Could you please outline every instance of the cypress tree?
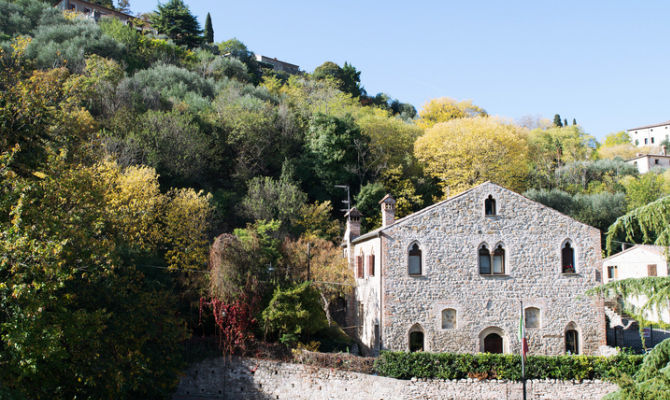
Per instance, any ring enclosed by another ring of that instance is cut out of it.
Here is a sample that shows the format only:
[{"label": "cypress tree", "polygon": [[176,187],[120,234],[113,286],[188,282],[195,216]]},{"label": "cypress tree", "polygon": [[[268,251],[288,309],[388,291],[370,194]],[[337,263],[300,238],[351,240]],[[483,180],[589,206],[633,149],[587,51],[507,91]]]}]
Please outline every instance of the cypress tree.
[{"label": "cypress tree", "polygon": [[185,45],[189,47],[196,47],[201,44],[203,38],[201,37],[202,31],[196,17],[191,14],[187,5],[181,0],[170,0],[164,4],[158,4],[157,9],[151,18],[152,27],[156,29],[159,33],[165,34],[172,39],[179,45]]},{"label": "cypress tree", "polygon": [[556,127],[561,127],[563,126],[560,115],[559,114],[555,114],[553,122]]},{"label": "cypress tree", "polygon": [[210,13],[208,13],[206,17],[205,25],[204,30],[204,36],[206,43],[213,43],[214,41],[214,35],[211,18]]},{"label": "cypress tree", "polygon": [[566,127],[568,126],[568,121],[566,117],[564,120],[564,122],[563,126],[567,126]]},{"label": "cypress tree", "polygon": [[573,119],[573,123],[571,124],[576,125],[577,125],[576,119],[574,117]]}]

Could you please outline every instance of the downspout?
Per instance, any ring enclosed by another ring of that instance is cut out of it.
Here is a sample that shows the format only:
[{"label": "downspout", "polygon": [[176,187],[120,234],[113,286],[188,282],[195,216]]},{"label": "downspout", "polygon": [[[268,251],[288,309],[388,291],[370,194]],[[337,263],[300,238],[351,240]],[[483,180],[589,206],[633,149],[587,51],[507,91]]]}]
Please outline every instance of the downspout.
[{"label": "downspout", "polygon": [[385,256],[384,245],[385,241],[382,235],[381,230],[377,235],[380,241],[380,266],[379,270],[380,278],[379,296],[380,300],[379,311],[379,351],[381,353],[384,334],[383,335],[384,329],[383,321],[384,299],[384,294],[383,290],[384,286],[384,274]]}]

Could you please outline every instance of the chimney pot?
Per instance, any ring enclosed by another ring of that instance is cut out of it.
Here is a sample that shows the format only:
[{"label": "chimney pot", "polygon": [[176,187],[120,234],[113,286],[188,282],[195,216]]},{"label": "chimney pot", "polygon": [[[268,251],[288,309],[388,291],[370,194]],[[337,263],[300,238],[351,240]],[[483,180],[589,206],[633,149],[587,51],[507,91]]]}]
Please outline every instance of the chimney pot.
[{"label": "chimney pot", "polygon": [[394,223],[395,217],[395,208],[396,202],[394,198],[388,193],[380,202],[382,215],[382,227],[388,226]]},{"label": "chimney pot", "polygon": [[357,209],[356,207],[352,207],[344,216],[347,217],[347,221],[350,238],[348,239],[352,240],[361,235],[361,224],[360,220],[362,215]]}]

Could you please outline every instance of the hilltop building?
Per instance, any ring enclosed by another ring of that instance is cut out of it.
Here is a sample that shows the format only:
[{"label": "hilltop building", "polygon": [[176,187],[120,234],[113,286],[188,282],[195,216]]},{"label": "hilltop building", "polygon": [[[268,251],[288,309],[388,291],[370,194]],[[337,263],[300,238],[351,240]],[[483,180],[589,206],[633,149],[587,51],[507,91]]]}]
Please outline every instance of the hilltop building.
[{"label": "hilltop building", "polygon": [[667,155],[667,151],[665,146],[660,146],[662,147],[661,154],[644,154],[640,153],[636,156],[626,161],[629,164],[631,164],[637,167],[639,173],[641,174],[649,172],[653,168],[661,168],[665,169],[670,168],[670,156]]},{"label": "hilltop building", "polygon": [[633,128],[627,130],[632,142],[636,146],[647,146],[660,145],[664,140],[668,140],[670,137],[670,121],[666,121],[661,123]]},{"label": "hilltop building", "polygon": [[481,352],[500,353],[518,353],[521,346],[517,336],[522,300],[530,354],[598,354],[601,346],[605,346],[605,317],[603,299],[586,296],[584,291],[601,284],[601,262],[600,231],[498,185],[488,182],[395,221],[395,201],[389,194],[381,200],[382,228],[360,235],[360,212],[354,208],[348,214],[348,225],[343,247],[356,276],[355,307],[348,307],[348,316],[365,354],[377,354],[379,349],[469,353]]},{"label": "hilltop building", "polygon": [[277,71],[281,71],[290,74],[300,74],[299,66],[286,62],[279,60],[276,58],[272,58],[261,55],[255,55],[256,59],[259,63],[266,64],[273,69]]},{"label": "hilltop building", "polygon": [[97,21],[102,17],[113,17],[125,23],[128,23],[136,18],[125,13],[110,9],[101,5],[82,0],[61,0],[54,6],[57,8],[64,11],[75,11],[83,14],[88,17]]}]

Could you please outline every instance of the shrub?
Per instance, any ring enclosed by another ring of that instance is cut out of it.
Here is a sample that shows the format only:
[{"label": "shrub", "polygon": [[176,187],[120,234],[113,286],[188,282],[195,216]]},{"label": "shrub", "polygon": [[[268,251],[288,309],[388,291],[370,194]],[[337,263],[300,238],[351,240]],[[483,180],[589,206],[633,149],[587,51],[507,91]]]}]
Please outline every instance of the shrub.
[{"label": "shrub", "polygon": [[[466,354],[417,352],[413,353],[401,352],[383,352],[375,363],[375,369],[379,375],[400,379],[409,379],[413,377],[433,379],[462,379],[469,378],[521,380],[521,360],[519,355],[499,354]],[[553,379],[566,380],[605,379],[612,380],[621,374],[634,374],[642,363],[642,356],[621,354],[613,357],[583,356],[528,356],[526,364],[526,379]]]},{"label": "shrub", "polygon": [[327,320],[321,305],[318,291],[310,285],[309,281],[287,289],[277,288],[269,305],[261,314],[267,331],[275,334],[279,337],[283,337],[285,341],[290,337],[305,340],[317,332],[327,327]]}]

